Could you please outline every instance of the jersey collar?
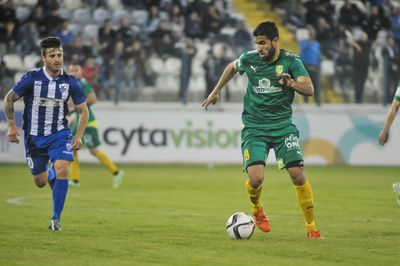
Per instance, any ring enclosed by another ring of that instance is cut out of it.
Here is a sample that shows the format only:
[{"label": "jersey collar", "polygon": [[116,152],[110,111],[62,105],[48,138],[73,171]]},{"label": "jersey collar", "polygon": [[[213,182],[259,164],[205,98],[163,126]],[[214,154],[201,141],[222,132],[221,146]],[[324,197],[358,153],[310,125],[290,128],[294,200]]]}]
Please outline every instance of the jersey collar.
[{"label": "jersey collar", "polygon": [[60,74],[60,75],[55,78],[51,77],[51,76],[47,71],[45,66],[43,66],[43,71],[47,79],[49,79],[49,81],[51,81],[64,74],[63,72],[64,72],[62,68]]}]

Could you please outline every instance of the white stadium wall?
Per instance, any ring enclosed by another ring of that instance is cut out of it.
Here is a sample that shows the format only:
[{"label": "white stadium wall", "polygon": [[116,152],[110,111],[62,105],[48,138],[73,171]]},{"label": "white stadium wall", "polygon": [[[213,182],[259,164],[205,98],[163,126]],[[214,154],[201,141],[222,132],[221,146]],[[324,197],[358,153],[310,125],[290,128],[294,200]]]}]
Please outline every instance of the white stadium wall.
[{"label": "white stadium wall", "polygon": [[[107,153],[115,162],[138,163],[241,163],[240,137],[241,123],[241,104],[222,104],[215,106],[211,106],[209,111],[202,110],[200,104],[184,106],[177,104],[147,104],[139,103],[128,105],[115,106],[105,103],[101,103],[94,106],[95,114],[99,121],[99,134],[102,144],[100,149]],[[396,119],[392,126],[389,142],[384,146],[380,146],[377,141],[377,137],[384,123],[388,107],[373,105],[327,105],[320,107],[309,105],[295,105],[294,110],[294,120],[300,131],[300,138],[306,165],[319,164],[376,165],[400,165],[400,118]],[[7,127],[4,111],[0,111],[0,162],[24,162],[23,143],[16,144],[7,142]],[[85,149],[79,152],[81,161],[92,162],[97,161]],[[18,127],[22,127],[21,111],[17,111],[16,120]],[[275,163],[275,157],[272,151],[268,159],[268,163]]]}]

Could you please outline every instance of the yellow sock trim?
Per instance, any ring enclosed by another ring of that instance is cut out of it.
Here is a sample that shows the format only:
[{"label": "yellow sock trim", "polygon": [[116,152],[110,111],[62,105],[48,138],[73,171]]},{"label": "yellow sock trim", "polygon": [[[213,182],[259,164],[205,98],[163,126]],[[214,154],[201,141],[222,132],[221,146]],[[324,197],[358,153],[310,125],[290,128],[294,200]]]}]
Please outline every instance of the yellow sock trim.
[{"label": "yellow sock trim", "polygon": [[79,181],[80,179],[80,175],[79,162],[78,155],[76,154],[74,154],[74,159],[71,163],[70,165],[70,169],[71,179],[75,181]]},{"label": "yellow sock trim", "polygon": [[118,170],[117,166],[113,163],[105,153],[101,151],[98,151],[96,155],[95,155],[99,160],[101,163],[102,164],[106,166],[112,174],[115,174]]},{"label": "yellow sock trim", "polygon": [[262,185],[261,185],[256,189],[254,188],[250,185],[248,179],[246,182],[246,189],[249,196],[252,207],[253,212],[258,210],[262,210],[263,208],[260,199],[262,189]]},{"label": "yellow sock trim", "polygon": [[305,184],[301,186],[295,186],[296,190],[296,195],[298,203],[302,211],[306,224],[306,231],[308,232],[313,229],[317,229],[316,228],[314,220],[314,207],[312,191],[311,187],[307,180],[306,180]]}]

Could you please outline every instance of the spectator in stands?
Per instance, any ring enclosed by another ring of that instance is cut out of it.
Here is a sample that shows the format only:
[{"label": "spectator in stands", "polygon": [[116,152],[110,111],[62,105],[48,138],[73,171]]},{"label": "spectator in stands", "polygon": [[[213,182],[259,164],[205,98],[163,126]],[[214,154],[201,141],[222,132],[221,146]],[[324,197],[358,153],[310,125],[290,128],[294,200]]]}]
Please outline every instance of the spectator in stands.
[{"label": "spectator in stands", "polygon": [[299,28],[304,28],[306,25],[306,18],[307,10],[302,3],[298,0],[289,0],[286,6],[285,7],[286,14],[285,15],[285,23],[288,23],[293,25]]},{"label": "spectator in stands", "polygon": [[[309,33],[309,38],[304,40],[300,41],[300,49],[301,59],[306,69],[309,74],[314,87],[314,95],[316,104],[319,105],[321,104],[320,91],[320,52],[321,54],[320,43],[316,39],[316,31],[310,24],[307,28]],[[308,96],[304,96],[304,102],[308,103]]]},{"label": "spectator in stands", "polygon": [[55,0],[39,0],[37,5],[41,6],[46,13],[48,12],[50,13],[54,10],[60,9],[59,8],[59,1]]},{"label": "spectator in stands", "polygon": [[197,38],[198,38],[202,39],[204,36],[204,32],[202,26],[202,22],[197,11],[192,11],[191,12],[185,21],[185,26],[184,30],[185,36],[192,39]]},{"label": "spectator in stands", "polygon": [[220,31],[223,26],[223,22],[221,17],[219,13],[214,4],[215,3],[209,2],[206,6],[205,12],[203,17],[203,28],[205,33],[209,35],[207,36],[212,39],[212,40],[216,38],[217,34],[219,34]]},{"label": "spectator in stands", "polygon": [[121,1],[123,5],[131,9],[146,9],[146,0],[123,0]]},{"label": "spectator in stands", "polygon": [[212,91],[219,78],[219,74],[217,72],[217,67],[218,69],[217,63],[217,59],[214,54],[212,49],[211,49],[207,52],[207,56],[204,60],[202,65],[205,71],[205,77],[206,85],[205,98],[209,97],[208,96]]},{"label": "spectator in stands", "polygon": [[394,92],[396,91],[397,85],[400,79],[399,70],[400,72],[400,49],[395,43],[392,34],[386,34],[386,41],[385,45],[382,49],[383,65],[383,83],[384,87],[383,100],[383,105],[390,103],[394,96]]},{"label": "spectator in stands", "polygon": [[47,31],[47,23],[45,15],[43,9],[40,5],[37,5],[29,16],[27,20],[30,21],[35,21],[39,32],[39,37],[42,38],[48,36]]},{"label": "spectator in stands", "polygon": [[114,90],[115,88],[114,95],[114,102],[116,105],[119,103],[120,97],[121,83],[123,76],[123,72],[125,67],[124,56],[124,51],[125,47],[123,42],[122,41],[118,41],[115,46],[114,53],[113,64]]},{"label": "spectator in stands", "polygon": [[169,18],[169,24],[175,40],[180,40],[182,36],[183,38],[183,34],[185,23],[185,19],[182,12],[181,7],[178,3],[174,3],[174,4],[170,13]]},{"label": "spectator in stands", "polygon": [[[83,0],[82,2],[89,6],[91,11],[93,12],[96,8],[101,8],[108,9],[108,1],[106,0]],[[127,2],[132,2],[132,0],[128,1],[124,1]]]},{"label": "spectator in stands", "polygon": [[24,56],[33,53],[37,53],[38,50],[39,52],[39,45],[38,47],[39,39],[39,30],[38,30],[36,22],[32,20],[30,20],[23,24],[20,28],[18,33],[18,37],[21,49],[22,56]]},{"label": "spectator in stands", "polygon": [[334,49],[332,37],[332,30],[329,25],[326,21],[324,17],[320,17],[317,19],[316,32],[316,38],[320,44],[321,48],[321,53],[325,56],[330,59],[332,59],[334,54]]},{"label": "spectator in stands", "polygon": [[91,47],[85,46],[81,37],[77,36],[72,42],[71,44],[65,47],[65,60],[67,64],[71,62],[73,62],[77,64],[83,65],[84,62],[86,58],[92,54]]},{"label": "spectator in stands", "polygon": [[160,57],[162,57],[166,55],[174,56],[178,57],[179,56],[174,46],[176,41],[171,31],[169,30],[168,25],[169,25],[167,21],[161,20],[160,25],[159,23],[159,28],[151,33],[150,36],[152,40],[152,46],[154,50],[158,55]]},{"label": "spectator in stands", "polygon": [[117,40],[123,42],[125,46],[131,44],[135,38],[136,32],[130,27],[128,18],[122,18],[120,21],[120,28],[116,31]]},{"label": "spectator in stands", "polygon": [[4,2],[6,3],[0,5],[0,15],[1,13],[0,20],[0,28],[5,26],[6,23],[11,21],[12,22],[16,23],[17,21],[16,15],[16,11],[14,7],[14,4],[12,0],[8,0]]},{"label": "spectator in stands", "polygon": [[159,28],[160,19],[159,14],[159,7],[156,5],[152,5],[149,9],[149,14],[145,23],[145,31],[148,36]]},{"label": "spectator in stands", "polygon": [[363,22],[362,28],[364,32],[366,32],[368,36],[369,40],[375,40],[377,37],[378,32],[383,28],[382,24],[382,20],[378,12],[378,7],[376,6],[370,6],[370,10],[369,14],[365,20]]},{"label": "spectator in stands", "polygon": [[183,39],[184,45],[185,43],[183,50],[182,48],[181,58],[182,62],[181,66],[180,85],[179,97],[184,104],[186,104],[188,99],[188,91],[189,83],[192,72],[192,60],[197,51],[195,45],[194,41],[190,38],[185,38]]},{"label": "spectator in stands", "polygon": [[250,50],[253,48],[253,38],[248,29],[247,28],[246,23],[244,20],[240,20],[239,23],[238,27],[234,34],[234,44],[236,55],[240,55],[243,51]]},{"label": "spectator in stands", "polygon": [[339,21],[339,22],[343,24],[347,27],[345,28],[350,28],[355,27],[361,25],[362,22],[365,18],[365,14],[360,10],[356,4],[351,2],[351,0],[345,0],[345,1],[344,5],[340,8]]},{"label": "spectator in stands", "polygon": [[4,28],[0,28],[0,45],[5,47],[6,52],[9,53],[17,53],[18,37],[18,30],[15,22],[11,21],[6,22],[6,23]]},{"label": "spectator in stands", "polygon": [[90,56],[85,59],[85,62],[82,68],[82,75],[95,91],[97,96],[99,95],[101,87],[100,86],[99,81],[100,71],[100,67],[97,63],[96,65],[94,58]]},{"label": "spectator in stands", "polygon": [[376,43],[372,43],[368,38],[368,34],[362,31],[358,41],[349,40],[349,43],[354,47],[353,60],[353,70],[354,68],[353,77],[353,83],[355,91],[355,103],[362,103],[363,99],[364,90],[364,86],[367,78],[370,62],[370,58],[371,54],[375,47]]},{"label": "spectator in stands", "polygon": [[138,71],[138,66],[134,58],[129,58],[126,63],[125,67],[123,71],[123,82],[129,89],[129,100],[132,101],[136,101],[137,99],[137,85],[138,75],[139,69]]},{"label": "spectator in stands", "polygon": [[75,38],[75,34],[71,31],[68,29],[69,23],[69,21],[68,20],[64,20],[59,31],[55,34],[61,41],[65,46],[69,45],[73,40]]},{"label": "spectator in stands", "polygon": [[47,35],[55,35],[55,34],[63,23],[63,21],[59,16],[58,12],[58,8],[53,8],[55,9],[50,10],[49,14],[45,16],[46,22],[46,31]]},{"label": "spectator in stands", "polygon": [[[218,77],[219,78],[229,63],[230,63],[234,60],[228,53],[228,49],[229,47],[227,45],[223,44],[217,52],[216,55],[217,62],[216,63],[216,70]],[[225,99],[226,101],[230,101],[230,88],[228,83],[226,86],[225,84]],[[214,87],[215,85],[217,83],[214,83]],[[209,94],[205,96],[208,97]]]},{"label": "spectator in stands", "polygon": [[391,20],[391,26],[393,37],[397,45],[400,46],[400,7],[399,5],[396,9],[396,14]]},{"label": "spectator in stands", "polygon": [[335,57],[334,62],[336,81],[338,81],[341,88],[344,89],[349,88],[347,87],[352,87],[352,78],[354,70],[353,59],[351,47],[347,44],[342,47],[344,48],[339,51],[339,49]]}]

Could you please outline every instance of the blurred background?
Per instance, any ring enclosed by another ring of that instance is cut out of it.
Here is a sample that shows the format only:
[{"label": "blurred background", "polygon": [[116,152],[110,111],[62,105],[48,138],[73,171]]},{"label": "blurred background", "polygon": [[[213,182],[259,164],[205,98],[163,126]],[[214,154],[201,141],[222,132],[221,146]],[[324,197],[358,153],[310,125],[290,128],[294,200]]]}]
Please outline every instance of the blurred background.
[{"label": "blurred background", "polygon": [[[398,1],[388,0],[218,0],[2,0],[0,7],[0,99],[26,71],[41,65],[39,46],[40,39],[47,36],[58,36],[64,44],[66,68],[70,62],[79,62],[83,67],[83,75],[92,84],[100,101],[107,101],[115,103],[135,101],[146,102],[201,102],[213,87],[226,65],[237,57],[245,50],[253,49],[252,31],[258,23],[267,20],[274,20],[279,26],[281,47],[300,55],[311,75],[316,88],[320,94],[308,100],[297,96],[296,103],[379,103],[384,105],[391,102],[399,80],[400,52],[400,6]],[[247,80],[237,76],[224,92],[222,100],[228,102],[241,102]]]},{"label": "blurred background", "polygon": [[[400,1],[389,0],[182,0],[2,0],[0,6],[0,99],[30,69],[41,66],[39,42],[45,36],[58,36],[64,44],[65,70],[71,62],[82,64],[84,77],[93,87],[99,100],[93,107],[100,124],[99,131],[103,148],[118,162],[144,162],[241,163],[240,140],[242,100],[247,86],[247,77],[238,75],[222,90],[220,102],[207,113],[201,109],[201,103],[213,88],[226,65],[240,56],[243,51],[254,49],[252,30],[262,21],[271,20],[277,23],[280,33],[280,47],[296,53],[300,56],[312,79],[317,94],[307,98],[296,94],[294,105],[294,119],[301,133],[300,138],[307,164],[398,165],[400,139],[391,139],[385,147],[379,146],[377,139],[400,78]],[[4,112],[0,110],[0,160],[5,161],[24,161],[23,144],[16,149],[7,140],[7,126]],[[16,123],[22,128],[22,100],[16,106]],[[391,136],[400,135],[397,119],[392,126]],[[91,157],[83,152],[82,160],[90,161]],[[275,162],[272,154],[267,160]]]}]

